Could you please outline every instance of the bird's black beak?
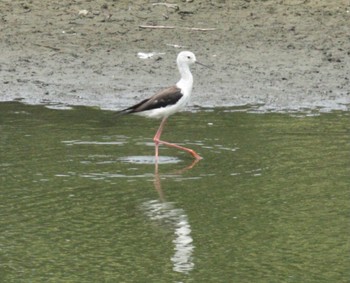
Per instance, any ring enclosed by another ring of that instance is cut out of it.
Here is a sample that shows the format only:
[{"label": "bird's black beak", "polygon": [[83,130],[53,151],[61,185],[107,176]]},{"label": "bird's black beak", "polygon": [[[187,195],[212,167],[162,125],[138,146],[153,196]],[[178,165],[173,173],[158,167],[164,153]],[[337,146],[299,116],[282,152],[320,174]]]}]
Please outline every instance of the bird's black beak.
[{"label": "bird's black beak", "polygon": [[195,63],[204,67],[208,68],[212,70],[214,70],[214,68],[210,66],[203,64],[197,61],[195,61]]}]

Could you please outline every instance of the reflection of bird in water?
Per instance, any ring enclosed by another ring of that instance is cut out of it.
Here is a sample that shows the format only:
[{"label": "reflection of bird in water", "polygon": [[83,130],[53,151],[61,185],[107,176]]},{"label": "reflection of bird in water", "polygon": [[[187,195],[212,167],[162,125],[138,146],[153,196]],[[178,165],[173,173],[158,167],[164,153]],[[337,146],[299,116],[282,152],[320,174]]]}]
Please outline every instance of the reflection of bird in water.
[{"label": "reflection of bird in water", "polygon": [[[183,209],[175,207],[174,203],[165,201],[164,195],[161,187],[161,183],[158,168],[158,164],[156,161],[155,170],[155,177],[154,182],[155,188],[160,196],[160,200],[153,200],[147,201],[142,204],[142,209],[149,219],[167,227],[171,227],[174,231],[175,238],[173,240],[175,253],[171,258],[173,265],[173,270],[182,273],[188,273],[194,268],[193,257],[194,246],[193,243],[193,239],[191,235],[191,227],[189,223],[187,215]],[[199,160],[195,160],[192,164],[183,170],[190,170]]]},{"label": "reflection of bird in water", "polygon": [[163,225],[172,227],[174,230],[175,237],[172,242],[176,245],[174,248],[175,252],[171,259],[173,263],[173,270],[177,272],[187,273],[193,269],[194,265],[192,256],[194,248],[193,241],[191,234],[191,228],[184,210],[180,208],[175,208],[174,204],[170,202],[163,202],[156,200],[151,200],[143,203],[142,208],[147,217],[153,221],[155,221]]},{"label": "reflection of bird in water", "polygon": [[196,159],[202,159],[194,150],[172,143],[160,140],[163,128],[166,121],[169,116],[181,110],[190,98],[193,84],[193,78],[189,66],[195,63],[204,65],[196,61],[195,55],[189,51],[181,51],[177,57],[177,64],[181,77],[181,78],[176,84],[157,93],[151,97],[140,102],[130,107],[120,111],[119,113],[124,114],[133,113],[152,118],[162,118],[162,122],[153,139],[155,143],[155,155],[158,160],[158,147],[160,143],[168,146],[177,148],[185,151],[191,154]]}]

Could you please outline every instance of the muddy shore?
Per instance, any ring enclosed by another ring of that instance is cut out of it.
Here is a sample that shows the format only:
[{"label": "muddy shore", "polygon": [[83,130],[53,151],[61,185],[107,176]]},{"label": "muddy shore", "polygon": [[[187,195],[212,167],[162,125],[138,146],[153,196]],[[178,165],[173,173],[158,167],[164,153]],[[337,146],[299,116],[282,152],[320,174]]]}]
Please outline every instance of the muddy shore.
[{"label": "muddy shore", "polygon": [[[198,61],[213,66],[215,70],[207,69],[197,66],[192,68],[195,82],[191,106],[209,107],[250,105],[259,105],[260,110],[298,110],[306,108],[328,110],[350,110],[350,2],[346,0],[327,1],[323,0],[252,0],[170,1],[166,3],[159,1],[113,1],[109,0],[81,1],[56,0],[50,1],[29,0],[25,1],[0,1],[0,50],[0,101],[18,100],[32,104],[71,105],[83,105],[100,107],[104,109],[120,109],[148,96],[163,87],[175,83],[179,77],[175,64],[176,54],[182,50],[191,50],[196,54]],[[140,52],[156,52],[152,58],[141,59],[136,55]],[[156,25],[161,28],[149,28]]]}]

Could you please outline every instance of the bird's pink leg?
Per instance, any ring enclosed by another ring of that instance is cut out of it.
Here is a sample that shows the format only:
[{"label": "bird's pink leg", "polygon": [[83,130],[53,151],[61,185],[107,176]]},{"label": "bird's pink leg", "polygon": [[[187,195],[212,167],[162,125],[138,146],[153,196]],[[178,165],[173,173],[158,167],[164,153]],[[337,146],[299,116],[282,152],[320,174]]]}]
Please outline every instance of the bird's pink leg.
[{"label": "bird's pink leg", "polygon": [[153,140],[154,140],[156,147],[156,153],[155,151],[156,160],[158,160],[158,150],[159,144],[163,144],[170,147],[174,147],[178,149],[183,150],[189,153],[197,160],[199,160],[203,158],[200,156],[193,150],[179,145],[160,140],[160,137],[165,123],[167,118],[165,116],[162,121],[159,128],[156,133]]},{"label": "bird's pink leg", "polygon": [[167,118],[165,116],[162,121],[153,139],[155,143],[155,156],[156,162],[158,162],[158,158],[159,154],[158,155],[159,147],[159,141],[160,143],[159,139],[161,135],[163,128]]},{"label": "bird's pink leg", "polygon": [[159,144],[163,144],[170,147],[174,147],[181,150],[185,151],[191,154],[194,158],[198,160],[202,159],[203,158],[199,155],[193,150],[176,144],[172,143],[171,143],[164,141],[159,140],[158,142]]},{"label": "bird's pink leg", "polygon": [[153,139],[155,143],[156,141],[156,144],[158,140],[159,142],[160,136],[161,136],[164,125],[167,119],[167,117],[163,118],[159,127],[156,133],[156,134]]}]

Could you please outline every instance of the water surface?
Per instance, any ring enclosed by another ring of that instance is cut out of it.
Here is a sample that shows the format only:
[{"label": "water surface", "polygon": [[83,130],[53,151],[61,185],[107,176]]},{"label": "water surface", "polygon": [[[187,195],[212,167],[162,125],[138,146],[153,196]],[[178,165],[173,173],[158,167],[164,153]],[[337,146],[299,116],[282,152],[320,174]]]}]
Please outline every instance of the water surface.
[{"label": "water surface", "polygon": [[164,147],[159,148],[161,156],[157,169],[154,163],[154,149],[152,138],[160,121],[134,116],[116,118],[113,113],[89,108],[74,108],[70,110],[58,110],[12,103],[1,103],[0,108],[0,174],[1,178],[0,195],[0,281],[7,282],[348,282],[349,275],[349,116],[349,112],[280,114],[272,113],[260,114],[237,108],[209,110],[173,115],[166,126],[163,139],[181,144],[197,151],[204,159],[197,163],[186,153]]}]

